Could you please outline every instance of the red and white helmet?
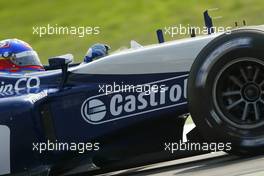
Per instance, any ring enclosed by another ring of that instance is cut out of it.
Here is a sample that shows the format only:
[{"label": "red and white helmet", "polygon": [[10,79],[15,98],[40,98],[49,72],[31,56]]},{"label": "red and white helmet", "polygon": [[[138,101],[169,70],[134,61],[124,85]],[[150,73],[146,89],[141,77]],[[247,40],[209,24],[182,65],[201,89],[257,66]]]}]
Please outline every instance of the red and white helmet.
[{"label": "red and white helmet", "polygon": [[8,40],[4,40],[0,41],[0,72],[15,73],[31,72],[38,71],[44,71],[43,65],[41,63],[37,53],[33,50],[31,46],[25,42],[17,39],[6,39]]}]

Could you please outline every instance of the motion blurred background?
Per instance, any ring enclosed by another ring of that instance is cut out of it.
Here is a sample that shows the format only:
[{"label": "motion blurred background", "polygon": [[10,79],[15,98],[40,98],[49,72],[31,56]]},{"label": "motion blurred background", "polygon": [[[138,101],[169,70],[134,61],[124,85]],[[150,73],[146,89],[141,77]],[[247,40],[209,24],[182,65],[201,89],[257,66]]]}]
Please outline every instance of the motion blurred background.
[{"label": "motion blurred background", "polygon": [[[75,57],[75,61],[81,61],[88,47],[93,44],[99,42],[103,42],[109,44],[113,51],[123,46],[129,47],[129,41],[133,39],[144,45],[158,42],[155,35],[155,30],[166,26],[183,25],[203,26],[203,21],[202,12],[207,9],[215,8],[219,8],[219,10],[211,12],[211,16],[222,16],[222,18],[214,20],[215,26],[230,26],[234,27],[234,22],[238,21],[240,25],[244,19],[248,25],[253,25],[264,24],[264,0],[235,0],[229,1],[209,0],[205,1],[189,0],[135,0],[131,1],[117,0],[67,0],[61,1],[47,0],[43,1],[25,0],[14,0],[0,1],[0,2],[0,19],[1,23],[0,34],[0,39],[13,38],[21,39],[29,43],[38,53],[43,63],[47,63],[49,57],[68,53],[72,53]],[[33,26],[48,26],[46,24],[62,26],[100,26],[100,35],[87,35],[81,38],[76,35],[46,35],[42,37],[33,34]],[[172,40],[178,38],[182,38],[187,36],[179,36],[172,38],[166,36],[166,40]]]}]

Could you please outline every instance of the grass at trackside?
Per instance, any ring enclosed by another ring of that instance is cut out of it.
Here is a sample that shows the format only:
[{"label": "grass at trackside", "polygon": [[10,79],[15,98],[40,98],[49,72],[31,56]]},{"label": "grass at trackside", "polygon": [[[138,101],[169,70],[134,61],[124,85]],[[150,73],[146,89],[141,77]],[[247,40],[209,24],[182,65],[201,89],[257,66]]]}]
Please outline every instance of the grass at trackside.
[{"label": "grass at trackside", "polygon": [[[98,42],[104,42],[110,44],[114,50],[122,46],[128,46],[130,40],[134,39],[143,44],[149,44],[157,42],[155,34],[155,29],[179,24],[201,26],[203,25],[202,13],[205,9],[218,7],[220,10],[210,13],[214,16],[223,16],[223,18],[215,21],[216,26],[233,26],[234,21],[241,21],[245,18],[249,24],[262,24],[264,21],[264,0],[238,0],[226,1],[210,0],[206,1],[188,0],[135,0],[131,1],[115,0],[89,0],[85,1],[77,0],[68,0],[60,1],[48,0],[44,1],[22,0],[0,1],[0,18],[1,22],[0,35],[0,39],[11,38],[19,38],[24,40],[31,44],[38,52],[43,62],[47,64],[47,57],[68,53],[74,53],[76,60],[81,60],[88,47],[92,44]],[[36,35],[32,35],[32,27],[38,25],[40,26],[48,24],[66,26],[100,26],[101,35],[88,36],[81,38],[74,36],[61,35],[59,36],[45,36],[41,38]],[[173,39],[165,37],[169,40]]]}]

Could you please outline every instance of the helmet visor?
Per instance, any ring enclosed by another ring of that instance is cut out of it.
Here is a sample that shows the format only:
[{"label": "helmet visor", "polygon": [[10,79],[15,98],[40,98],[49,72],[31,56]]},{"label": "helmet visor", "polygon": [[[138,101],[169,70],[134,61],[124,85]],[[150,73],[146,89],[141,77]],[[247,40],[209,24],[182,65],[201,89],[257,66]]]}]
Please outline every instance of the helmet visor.
[{"label": "helmet visor", "polygon": [[11,58],[11,61],[15,64],[21,66],[42,66],[42,65],[39,58],[37,53],[34,51],[23,51],[25,52],[21,52],[14,55],[15,56]]}]

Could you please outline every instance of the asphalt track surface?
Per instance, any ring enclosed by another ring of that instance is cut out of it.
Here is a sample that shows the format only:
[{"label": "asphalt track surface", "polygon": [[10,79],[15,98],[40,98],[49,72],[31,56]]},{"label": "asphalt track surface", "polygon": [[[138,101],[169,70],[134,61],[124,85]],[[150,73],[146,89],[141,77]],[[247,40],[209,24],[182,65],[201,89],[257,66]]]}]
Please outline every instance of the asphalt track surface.
[{"label": "asphalt track surface", "polygon": [[[100,176],[264,176],[264,155],[259,156],[245,157],[241,157],[227,154],[223,152],[215,152],[217,153],[212,153],[181,159],[165,162],[134,168],[104,174],[100,174]],[[191,124],[185,126],[184,131],[184,140],[186,140],[186,134],[195,126]]]},{"label": "asphalt track surface", "polygon": [[192,157],[171,161],[140,167],[109,173],[99,175],[101,176],[264,176],[264,156],[244,157],[234,156],[226,154],[222,152],[213,153]]}]

